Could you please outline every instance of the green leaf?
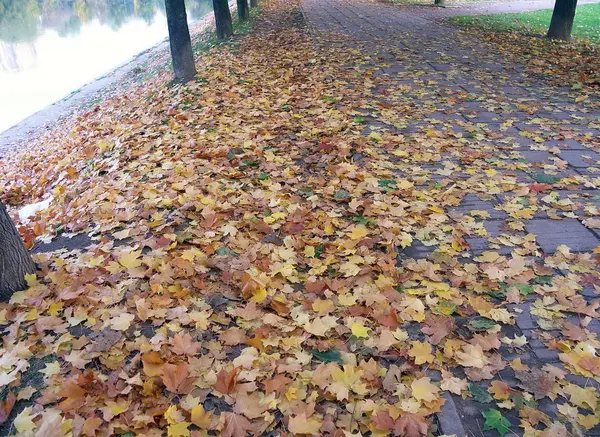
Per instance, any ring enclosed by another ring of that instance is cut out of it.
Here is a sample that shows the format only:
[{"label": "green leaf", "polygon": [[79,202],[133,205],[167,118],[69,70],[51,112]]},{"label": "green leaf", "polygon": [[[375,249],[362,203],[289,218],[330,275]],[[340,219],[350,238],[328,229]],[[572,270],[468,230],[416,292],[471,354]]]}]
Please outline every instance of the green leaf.
[{"label": "green leaf", "polygon": [[267,180],[269,179],[269,175],[263,172],[259,174],[258,179],[262,181]]},{"label": "green leaf", "polygon": [[323,245],[319,245],[315,247],[315,253],[314,258],[319,258],[322,254],[324,252],[325,248]]},{"label": "green leaf", "polygon": [[363,124],[365,121],[363,117],[357,116],[358,117],[354,117],[353,120],[356,124],[357,123]]},{"label": "green leaf", "polygon": [[532,175],[532,177],[536,182],[541,183],[550,184],[554,184],[560,181],[561,178],[557,176],[552,175],[548,175],[541,173],[537,173]]},{"label": "green leaf", "polygon": [[517,411],[526,406],[534,409],[537,408],[538,404],[533,398],[529,400],[526,400],[522,394],[518,393],[511,393],[510,396],[510,400],[514,402]]},{"label": "green leaf", "polygon": [[515,284],[514,286],[517,288],[522,295],[526,296],[534,292],[534,287],[528,284]]},{"label": "green leaf", "polygon": [[135,437],[135,433],[133,432],[126,432],[128,433],[120,434],[120,437]]},{"label": "green leaf", "polygon": [[468,388],[471,395],[472,395],[474,400],[480,403],[489,403],[493,400],[492,396],[488,392],[488,391],[479,386],[472,383],[468,383]]},{"label": "green leaf", "polygon": [[481,414],[485,417],[484,430],[487,431],[492,430],[496,430],[503,437],[509,430],[511,425],[509,421],[503,416],[499,410],[493,409],[489,409]]},{"label": "green leaf", "polygon": [[331,349],[325,352],[321,352],[317,350],[312,350],[313,357],[318,360],[326,363],[335,362],[342,364],[343,362],[340,352],[336,349]]},{"label": "green leaf", "polygon": [[349,193],[343,189],[338,191],[334,194],[334,198],[340,200],[346,200],[350,198],[350,193]]},{"label": "green leaf", "polygon": [[482,317],[476,317],[469,322],[470,328],[476,331],[485,331],[495,326],[497,324],[493,320]]},{"label": "green leaf", "polygon": [[362,224],[366,226],[370,224],[370,220],[369,219],[362,216],[353,216],[353,221],[356,223]]}]

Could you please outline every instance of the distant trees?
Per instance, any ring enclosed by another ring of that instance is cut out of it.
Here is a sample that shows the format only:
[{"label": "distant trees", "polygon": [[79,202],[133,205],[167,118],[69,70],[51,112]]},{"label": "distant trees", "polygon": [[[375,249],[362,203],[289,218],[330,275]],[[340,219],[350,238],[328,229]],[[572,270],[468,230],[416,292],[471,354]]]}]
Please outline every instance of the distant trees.
[{"label": "distant trees", "polygon": [[23,290],[27,287],[25,275],[35,273],[36,267],[29,253],[26,249],[3,203],[0,201],[0,300],[7,301],[15,291]]},{"label": "distant trees", "polygon": [[217,38],[220,40],[226,39],[233,34],[233,29],[231,13],[229,7],[228,0],[213,0],[213,5],[216,28]]},{"label": "distant trees", "polygon": [[193,79],[196,75],[196,71],[187,19],[187,17],[184,0],[165,0],[165,4],[167,19],[170,46],[173,68],[176,80],[186,82]]},{"label": "distant trees", "polygon": [[556,0],[550,25],[547,35],[548,38],[567,40],[571,39],[571,33],[577,6],[577,0]]}]

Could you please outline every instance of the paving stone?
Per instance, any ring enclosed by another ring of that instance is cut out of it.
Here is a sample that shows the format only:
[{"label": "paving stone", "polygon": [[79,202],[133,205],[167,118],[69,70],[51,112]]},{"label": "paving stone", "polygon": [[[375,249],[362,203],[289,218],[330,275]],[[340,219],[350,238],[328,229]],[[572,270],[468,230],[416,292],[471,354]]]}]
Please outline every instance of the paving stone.
[{"label": "paving stone", "polygon": [[559,360],[558,356],[560,352],[557,350],[552,350],[545,348],[541,348],[537,349],[532,350],[534,353],[541,361],[550,363],[553,362],[559,361]]},{"label": "paving stone", "polygon": [[596,167],[600,167],[600,154],[590,150],[563,150],[558,156],[563,160],[567,161],[571,166],[579,168]]},{"label": "paving stone", "polygon": [[551,164],[554,162],[550,160],[556,156],[548,152],[542,151],[521,151],[519,155],[522,155],[525,160],[531,163],[536,163]]},{"label": "paving stone", "polygon": [[585,226],[575,219],[554,220],[548,219],[535,219],[528,221],[525,227],[528,232],[536,235],[536,240],[541,249],[548,254],[554,253],[558,246],[563,245],[568,247],[574,252],[590,251],[599,245],[600,243],[596,235],[589,231]]}]

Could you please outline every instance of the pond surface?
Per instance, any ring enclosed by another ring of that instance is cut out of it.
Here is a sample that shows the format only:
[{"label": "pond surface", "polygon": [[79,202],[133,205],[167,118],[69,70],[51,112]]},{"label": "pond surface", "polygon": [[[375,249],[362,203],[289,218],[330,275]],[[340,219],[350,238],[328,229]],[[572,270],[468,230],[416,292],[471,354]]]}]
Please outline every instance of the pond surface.
[{"label": "pond surface", "polygon": [[[107,73],[144,50],[154,46],[168,35],[163,0],[0,0],[0,133],[32,114],[57,101],[89,82]],[[192,22],[201,18],[212,11],[212,0],[186,0],[188,21]]]}]

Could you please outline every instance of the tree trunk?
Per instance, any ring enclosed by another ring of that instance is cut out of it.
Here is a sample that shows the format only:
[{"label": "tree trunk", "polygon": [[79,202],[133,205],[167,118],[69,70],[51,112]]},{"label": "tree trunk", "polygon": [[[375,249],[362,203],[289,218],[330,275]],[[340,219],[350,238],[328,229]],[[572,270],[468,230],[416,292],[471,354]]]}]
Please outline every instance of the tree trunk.
[{"label": "tree trunk", "polygon": [[445,0],[435,0],[435,5],[438,6],[445,6]]},{"label": "tree trunk", "polygon": [[576,11],[577,0],[556,0],[550,25],[547,35],[548,38],[551,38],[565,40],[570,40],[572,28]]},{"label": "tree trunk", "polygon": [[255,7],[258,5],[258,0],[250,0],[250,7],[254,8]]},{"label": "tree trunk", "polygon": [[232,20],[231,13],[229,7],[228,0],[213,0],[213,5],[216,27],[217,38],[220,40],[226,39],[233,34]]},{"label": "tree trunk", "polygon": [[176,80],[186,82],[193,79],[196,75],[196,71],[188,25],[184,0],[165,0],[165,4],[173,68]]},{"label": "tree trunk", "polygon": [[25,274],[31,274],[36,272],[36,267],[24,245],[3,203],[0,201],[0,300],[4,301],[8,301],[14,292],[25,289],[27,286],[25,279]]},{"label": "tree trunk", "polygon": [[248,0],[236,0],[237,2],[237,9],[238,17],[240,21],[244,21],[248,19],[249,17],[249,9]]}]

